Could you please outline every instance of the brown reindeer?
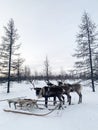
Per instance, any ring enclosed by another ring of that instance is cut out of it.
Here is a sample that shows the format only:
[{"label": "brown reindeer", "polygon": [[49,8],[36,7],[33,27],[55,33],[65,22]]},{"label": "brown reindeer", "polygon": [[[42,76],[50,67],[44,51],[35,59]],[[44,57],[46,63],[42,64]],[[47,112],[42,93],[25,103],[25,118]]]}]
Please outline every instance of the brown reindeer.
[{"label": "brown reindeer", "polygon": [[82,86],[78,83],[70,84],[66,83],[58,82],[58,86],[62,87],[65,91],[65,92],[63,93],[67,95],[67,99],[69,103],[70,106],[71,102],[71,97],[70,92],[75,92],[79,95],[79,99],[78,103],[82,103],[82,95],[81,90],[82,92]]},{"label": "brown reindeer", "polygon": [[31,81],[29,82],[33,85],[33,89],[32,87],[31,90],[34,89],[36,93],[36,96],[40,97],[40,96],[45,98],[45,104],[46,108],[48,104],[48,99],[49,97],[53,97],[53,105],[57,104],[56,103],[56,98],[57,96],[61,104],[62,101],[64,105],[65,100],[63,99],[65,99],[62,92],[65,91],[63,89],[58,87],[58,86],[55,85],[50,82],[47,83],[47,86],[41,87],[35,87],[34,83]]},{"label": "brown reindeer", "polygon": [[62,96],[64,91],[63,88],[57,86],[53,87],[43,86],[45,87],[41,88],[39,95],[39,98],[42,97],[46,98],[45,99],[45,106],[48,107],[48,98],[50,97],[54,97],[56,101],[56,97],[59,99],[60,103],[59,109],[60,108],[61,108],[63,103]]}]

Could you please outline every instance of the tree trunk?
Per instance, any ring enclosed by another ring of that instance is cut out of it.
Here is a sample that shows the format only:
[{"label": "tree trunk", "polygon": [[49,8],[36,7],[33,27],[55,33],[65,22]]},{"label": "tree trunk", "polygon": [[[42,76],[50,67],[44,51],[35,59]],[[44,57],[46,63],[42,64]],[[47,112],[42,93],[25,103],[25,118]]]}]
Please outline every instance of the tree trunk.
[{"label": "tree trunk", "polygon": [[91,46],[91,42],[89,32],[89,27],[87,27],[88,37],[88,41],[89,49],[89,53],[90,65],[91,77],[92,89],[93,92],[95,92],[94,79],[93,69],[92,62],[92,55]]},{"label": "tree trunk", "polygon": [[10,43],[9,58],[9,62],[8,75],[8,79],[7,92],[8,94],[10,91],[10,79],[11,75],[10,77],[11,69],[11,61],[12,49],[12,37]]}]

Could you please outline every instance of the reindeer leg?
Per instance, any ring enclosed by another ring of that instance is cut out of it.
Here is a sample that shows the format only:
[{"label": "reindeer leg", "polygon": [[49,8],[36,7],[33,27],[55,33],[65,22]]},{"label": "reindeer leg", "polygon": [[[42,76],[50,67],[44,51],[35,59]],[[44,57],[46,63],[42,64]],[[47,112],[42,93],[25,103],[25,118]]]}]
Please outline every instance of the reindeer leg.
[{"label": "reindeer leg", "polygon": [[71,98],[70,94],[67,94],[67,98],[69,103],[70,106],[71,104]]},{"label": "reindeer leg", "polygon": [[60,102],[59,108],[58,109],[64,108],[62,106],[63,102],[61,98],[63,97],[61,96],[57,96]]},{"label": "reindeer leg", "polygon": [[48,97],[45,97],[45,106],[47,109],[48,105],[47,107],[48,101]]},{"label": "reindeer leg", "polygon": [[56,101],[56,96],[54,96],[54,100],[53,104],[55,107]]},{"label": "reindeer leg", "polygon": [[65,98],[62,94],[63,104],[65,104]]},{"label": "reindeer leg", "polygon": [[9,100],[9,106],[11,109],[11,102]]},{"label": "reindeer leg", "polygon": [[79,97],[78,105],[80,103],[82,103],[82,94],[80,92]]}]

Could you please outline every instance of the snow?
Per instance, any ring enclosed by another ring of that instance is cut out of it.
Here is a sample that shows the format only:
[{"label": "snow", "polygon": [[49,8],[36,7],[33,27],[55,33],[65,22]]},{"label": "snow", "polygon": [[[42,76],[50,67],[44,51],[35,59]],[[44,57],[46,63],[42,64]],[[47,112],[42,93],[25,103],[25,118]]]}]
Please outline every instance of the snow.
[{"label": "snow", "polygon": [[[8,108],[8,103],[5,101],[1,101],[0,104],[0,129],[3,130],[18,130],[16,129],[23,130],[55,130],[53,129],[58,130],[98,130],[98,89],[96,85],[96,92],[92,92],[91,88],[87,87],[83,87],[82,93],[83,95],[83,102],[82,104],[78,104],[78,97],[76,93],[71,93],[72,97],[72,103],[73,105],[68,106],[66,102],[67,107],[63,109],[59,110],[56,110],[52,113],[46,116],[42,116],[24,115],[4,112],[3,109]],[[25,82],[21,83],[15,83],[15,82],[11,84],[11,91],[8,95],[6,92],[6,84],[0,84],[0,100],[13,98],[18,97],[24,97],[28,98],[37,99],[37,98],[33,89],[31,92],[32,85],[28,83]],[[36,86],[41,86],[46,85],[40,81],[41,82],[36,82]],[[42,112],[42,111],[46,112],[48,110],[46,109],[44,110],[36,110],[33,112]]]}]

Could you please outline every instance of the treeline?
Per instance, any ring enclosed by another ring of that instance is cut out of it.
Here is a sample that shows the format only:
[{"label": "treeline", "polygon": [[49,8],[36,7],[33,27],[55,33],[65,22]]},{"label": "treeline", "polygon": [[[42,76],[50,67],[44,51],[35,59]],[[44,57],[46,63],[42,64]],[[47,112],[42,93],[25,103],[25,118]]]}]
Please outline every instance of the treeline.
[{"label": "treeline", "polygon": [[[38,80],[50,81],[51,80],[63,81],[64,82],[65,81],[66,83],[66,80],[79,80],[77,79],[86,80],[90,80],[90,75],[87,76],[84,74],[85,75],[81,74],[72,73],[66,74],[66,73],[62,75],[60,74],[48,75],[48,78],[47,75],[41,74],[34,75],[32,74],[28,75],[28,72],[26,76],[26,73],[24,74],[21,73],[21,75],[19,75],[19,77],[16,75],[14,75],[10,76],[10,81],[14,81],[19,82],[19,83],[23,81]],[[8,77],[7,76],[3,77],[1,76],[0,78],[0,82],[3,83],[8,81]],[[94,77],[94,81],[98,81],[98,75],[95,75]]]}]

